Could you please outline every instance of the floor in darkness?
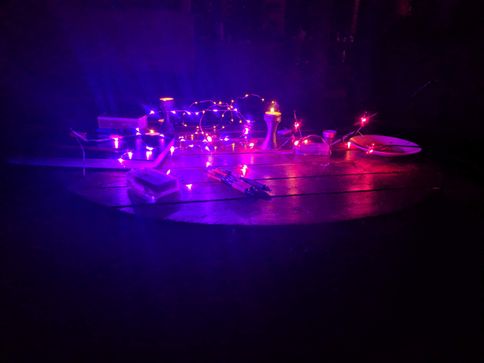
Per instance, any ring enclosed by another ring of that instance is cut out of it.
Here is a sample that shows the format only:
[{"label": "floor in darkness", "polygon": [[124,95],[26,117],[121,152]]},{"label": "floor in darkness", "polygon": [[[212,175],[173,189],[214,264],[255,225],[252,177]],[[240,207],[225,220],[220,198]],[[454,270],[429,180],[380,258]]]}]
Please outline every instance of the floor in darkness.
[{"label": "floor in darkness", "polygon": [[480,325],[479,243],[482,239],[482,189],[478,183],[453,171],[448,172],[444,188],[419,205],[392,215],[343,223],[295,228],[244,228],[171,224],[129,216],[91,204],[65,191],[49,169],[33,169],[5,166],[1,248],[2,330],[3,334],[2,362],[31,361],[32,357],[63,361],[128,360],[239,362],[285,360],[339,362],[356,358],[374,362],[469,361],[475,352]]}]

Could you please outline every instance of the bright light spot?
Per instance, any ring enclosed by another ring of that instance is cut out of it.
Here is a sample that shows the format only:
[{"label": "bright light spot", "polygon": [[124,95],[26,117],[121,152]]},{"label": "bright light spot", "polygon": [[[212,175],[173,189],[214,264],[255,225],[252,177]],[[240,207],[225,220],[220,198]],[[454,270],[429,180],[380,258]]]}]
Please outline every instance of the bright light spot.
[{"label": "bright light spot", "polygon": [[206,138],[209,143],[210,143],[214,140],[213,139],[209,134]]},{"label": "bright light spot", "polygon": [[294,125],[295,129],[298,129],[300,127],[300,123],[299,122],[295,122]]},{"label": "bright light spot", "polygon": [[139,128],[136,128],[136,133],[137,137],[139,135],[141,135],[140,130]]},{"label": "bright light spot", "polygon": [[247,173],[248,167],[245,163],[241,168],[241,173],[243,177],[245,177]]},{"label": "bright light spot", "polygon": [[244,130],[244,135],[248,135],[250,130],[249,127],[245,127]]},{"label": "bright light spot", "polygon": [[275,111],[275,107],[271,107],[270,110],[271,113],[274,113]]},{"label": "bright light spot", "polygon": [[304,144],[308,144],[309,142],[306,138],[303,142]]},{"label": "bright light spot", "polygon": [[154,110],[150,110],[149,113],[150,115],[154,115],[155,113],[155,111]]},{"label": "bright light spot", "polygon": [[195,111],[195,115],[199,115],[199,114],[198,110],[196,113]]},{"label": "bright light spot", "polygon": [[153,153],[152,150],[147,150],[146,153],[146,158],[147,160],[151,159]]},{"label": "bright light spot", "polygon": [[245,94],[244,98],[245,96],[246,98],[249,97],[249,94]]},{"label": "bright light spot", "polygon": [[191,112],[189,111],[185,112],[189,115],[191,115]]},{"label": "bright light spot", "polygon": [[249,142],[249,147],[252,149],[255,145],[252,141],[250,144]]},{"label": "bright light spot", "polygon": [[220,102],[217,104],[222,105],[222,101],[218,101]]},{"label": "bright light spot", "polygon": [[223,140],[226,142],[229,141],[229,137],[227,136],[225,136]]},{"label": "bright light spot", "polygon": [[170,148],[171,157],[172,156],[175,150],[175,148],[176,147],[172,146]]},{"label": "bright light spot", "polygon": [[117,159],[120,164],[123,164],[124,162],[124,161],[121,157]]},{"label": "bright light spot", "polygon": [[211,166],[213,164],[209,161],[207,161],[205,165],[206,167],[207,168]]},{"label": "bright light spot", "polygon": [[238,109],[236,108],[233,109],[235,110],[233,111],[238,112]]},{"label": "bright light spot", "polygon": [[170,112],[173,114],[176,114],[176,111],[174,110]]},{"label": "bright light spot", "polygon": [[150,151],[151,151],[155,148],[148,146],[146,146],[146,149]]},{"label": "bright light spot", "polygon": [[248,119],[245,121],[249,124],[253,121],[250,120]]},{"label": "bright light spot", "polygon": [[166,171],[166,175],[170,175],[171,171],[171,169],[169,169]]},{"label": "bright light spot", "polygon": [[149,132],[150,134],[154,134],[156,132],[152,129],[150,129]]},{"label": "bright light spot", "polygon": [[185,186],[190,192],[192,190],[193,184],[186,184]]},{"label": "bright light spot", "polygon": [[364,117],[360,117],[362,118],[360,119],[363,126],[368,120],[367,117],[363,116]]},{"label": "bright light spot", "polygon": [[127,154],[129,159],[131,160],[133,156],[133,152],[132,151],[128,151]]},{"label": "bright light spot", "polygon": [[293,144],[295,145],[293,146],[298,146],[300,142],[299,140],[295,140]]},{"label": "bright light spot", "polygon": [[218,112],[218,109],[213,109],[213,112]]},{"label": "bright light spot", "polygon": [[165,135],[160,133],[159,137],[160,136],[162,138],[166,137],[165,136]]},{"label": "bright light spot", "polygon": [[349,140],[347,143],[347,149],[350,149],[351,147],[351,143]]},{"label": "bright light spot", "polygon": [[114,137],[113,140],[114,144],[114,148],[117,149],[119,148],[119,139],[118,137]]},{"label": "bright light spot", "polygon": [[209,147],[207,146],[205,146],[205,150],[209,152],[211,151]]}]

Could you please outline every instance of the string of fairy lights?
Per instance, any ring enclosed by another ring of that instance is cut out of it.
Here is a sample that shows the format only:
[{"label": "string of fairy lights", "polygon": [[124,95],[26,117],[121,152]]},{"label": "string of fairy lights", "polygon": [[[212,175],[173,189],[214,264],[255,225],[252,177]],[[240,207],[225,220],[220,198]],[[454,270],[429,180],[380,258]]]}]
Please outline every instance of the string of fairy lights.
[{"label": "string of fairy lights", "polygon": [[[256,148],[256,140],[250,139],[257,117],[247,117],[242,111],[244,101],[251,99],[258,101],[268,113],[280,112],[279,104],[275,101],[266,102],[266,98],[250,92],[229,101],[218,101],[210,99],[194,101],[187,108],[176,108],[174,99],[170,97],[160,98],[160,106],[156,108],[150,108],[147,113],[149,120],[154,121],[148,129],[135,128],[130,134],[116,135],[93,139],[87,138],[86,134],[74,130],[70,131],[81,147],[83,159],[85,159],[85,152],[83,144],[90,143],[112,142],[112,147],[117,153],[117,159],[122,165],[125,160],[132,160],[135,155],[135,150],[122,148],[129,138],[136,138],[136,155],[139,159],[139,149],[144,150],[143,160],[152,160],[155,149],[165,147],[165,133],[174,134],[175,142],[170,148],[171,156],[177,150],[197,150],[210,153],[221,149],[232,151],[241,149],[250,150]],[[335,141],[313,134],[304,136],[302,130],[302,120],[298,118],[294,110],[291,130],[286,130],[289,136],[281,146],[296,149],[313,142],[317,138],[331,146],[337,143],[345,142],[350,149],[349,138],[359,133],[376,114],[370,115],[366,113],[360,116],[355,129]]]}]

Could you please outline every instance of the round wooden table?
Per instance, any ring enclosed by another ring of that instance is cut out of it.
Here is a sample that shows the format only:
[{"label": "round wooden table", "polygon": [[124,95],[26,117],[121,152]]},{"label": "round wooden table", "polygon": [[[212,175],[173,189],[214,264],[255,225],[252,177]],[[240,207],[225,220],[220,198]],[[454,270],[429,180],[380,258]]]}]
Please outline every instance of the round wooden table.
[{"label": "round wooden table", "polygon": [[[337,150],[331,157],[311,155],[297,155],[292,152],[273,151],[269,152],[252,151],[248,152],[200,153],[178,151],[163,164],[163,170],[170,170],[170,174],[178,179],[181,192],[160,200],[155,204],[144,203],[131,197],[127,183],[126,171],[88,171],[87,175],[72,183],[71,190],[91,201],[124,212],[169,221],[208,224],[235,225],[269,225],[310,224],[348,220],[391,213],[416,204],[435,190],[440,188],[440,174],[431,162],[422,157],[388,159],[369,156],[357,150]],[[205,168],[206,162],[237,172],[241,165],[247,165],[247,176],[271,187],[270,198],[264,199],[247,196],[225,184],[209,178]]]}]

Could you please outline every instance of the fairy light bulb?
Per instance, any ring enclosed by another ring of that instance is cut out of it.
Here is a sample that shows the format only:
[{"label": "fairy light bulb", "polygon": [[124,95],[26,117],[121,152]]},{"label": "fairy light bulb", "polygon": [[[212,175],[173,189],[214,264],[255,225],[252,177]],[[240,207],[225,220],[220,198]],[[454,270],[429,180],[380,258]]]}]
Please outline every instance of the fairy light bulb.
[{"label": "fairy light bulb", "polygon": [[248,167],[245,163],[243,166],[242,164],[241,170],[240,168],[241,174],[244,178],[245,177],[247,173]]},{"label": "fairy light bulb", "polygon": [[128,151],[127,153],[129,160],[132,160],[133,154],[133,152],[132,151]]},{"label": "fairy light bulb", "polygon": [[117,149],[119,148],[119,139],[118,137],[114,137],[113,140],[114,144],[114,148]]},{"label": "fairy light bulb", "polygon": [[170,153],[172,157],[175,150],[175,147],[173,146],[170,147]]}]

